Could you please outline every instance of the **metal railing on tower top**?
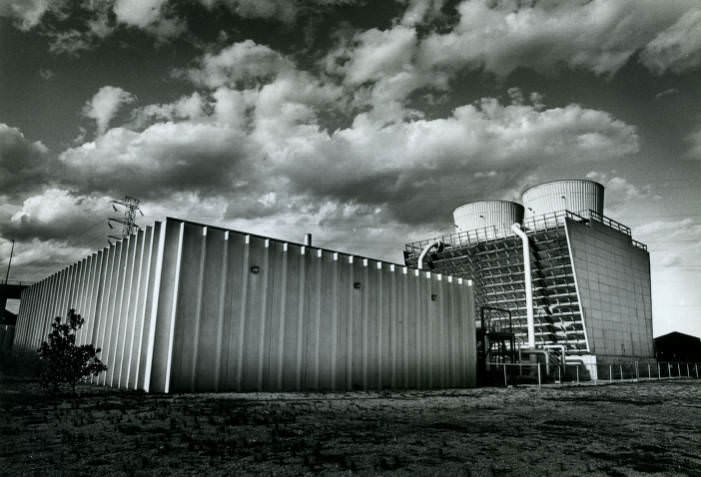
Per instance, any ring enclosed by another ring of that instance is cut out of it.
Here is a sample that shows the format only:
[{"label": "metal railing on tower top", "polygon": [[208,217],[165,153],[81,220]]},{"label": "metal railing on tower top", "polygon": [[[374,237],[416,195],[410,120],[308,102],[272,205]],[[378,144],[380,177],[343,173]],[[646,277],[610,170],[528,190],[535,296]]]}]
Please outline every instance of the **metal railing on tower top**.
[{"label": "metal railing on tower top", "polygon": [[[643,243],[633,239],[630,227],[593,210],[589,210],[587,214],[582,215],[568,210],[563,210],[526,218],[523,222],[524,230],[528,233],[556,229],[562,227],[567,219],[583,223],[594,221],[626,235],[631,238],[632,245],[643,250],[647,250],[647,246]],[[426,246],[436,241],[441,242],[452,247],[461,247],[468,246],[514,235],[509,226],[505,225],[504,227],[490,226],[441,235],[422,240],[410,242],[405,245],[405,251],[410,254],[417,254]]]}]

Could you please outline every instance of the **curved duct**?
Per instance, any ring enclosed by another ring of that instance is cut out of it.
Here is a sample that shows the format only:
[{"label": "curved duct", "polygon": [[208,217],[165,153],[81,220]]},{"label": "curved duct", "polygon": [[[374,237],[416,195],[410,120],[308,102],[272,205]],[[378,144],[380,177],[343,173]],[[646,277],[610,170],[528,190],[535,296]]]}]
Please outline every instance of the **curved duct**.
[{"label": "curved duct", "polygon": [[433,247],[437,248],[439,252],[442,250],[443,244],[441,241],[437,240],[427,245],[422,251],[419,257],[418,262],[418,269],[421,270],[424,268],[424,262],[425,258],[428,253]]}]

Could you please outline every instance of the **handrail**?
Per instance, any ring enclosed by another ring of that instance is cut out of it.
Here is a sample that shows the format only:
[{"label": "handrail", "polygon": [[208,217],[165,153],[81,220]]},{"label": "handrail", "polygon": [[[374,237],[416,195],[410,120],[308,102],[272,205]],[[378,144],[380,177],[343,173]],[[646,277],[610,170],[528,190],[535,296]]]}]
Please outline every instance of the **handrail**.
[{"label": "handrail", "polygon": [[[631,237],[633,246],[647,251],[647,245],[641,242],[632,239],[631,228],[594,210],[589,209],[587,214],[582,214],[567,210],[551,212],[537,216],[532,216],[524,219],[523,228],[526,233],[556,229],[563,226],[566,219],[582,223],[586,223],[591,220],[595,221]],[[457,247],[468,246],[506,237],[516,237],[509,227],[486,226],[486,227],[460,231],[450,234],[445,234],[418,241],[410,242],[405,245],[405,251],[410,254],[418,254],[425,246],[436,241],[441,241],[448,246]]]},{"label": "handrail", "polygon": [[632,242],[633,246],[641,249],[647,251],[647,246],[646,244],[641,242],[634,239],[632,239]]},{"label": "handrail", "polygon": [[617,230],[631,237],[631,229],[627,226],[596,211],[590,209],[589,212],[591,219],[601,223],[615,230]]}]

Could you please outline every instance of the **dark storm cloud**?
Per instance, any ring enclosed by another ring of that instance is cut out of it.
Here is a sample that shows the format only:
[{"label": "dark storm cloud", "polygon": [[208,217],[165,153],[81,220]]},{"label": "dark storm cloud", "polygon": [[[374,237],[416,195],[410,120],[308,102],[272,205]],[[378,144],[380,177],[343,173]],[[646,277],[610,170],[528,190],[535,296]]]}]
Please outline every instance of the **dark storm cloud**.
[{"label": "dark storm cloud", "polygon": [[55,163],[52,159],[47,148],[39,141],[32,142],[26,139],[22,132],[16,128],[0,123],[0,194],[9,195],[28,192],[40,187],[51,178],[54,171]]},{"label": "dark storm cloud", "polygon": [[94,244],[94,231],[100,226],[98,231],[104,231],[107,227],[104,213],[110,209],[110,200],[107,196],[94,195],[86,196],[60,188],[51,187],[24,200],[18,210],[13,213],[9,219],[0,223],[0,234],[22,241],[37,239],[42,241],[51,240],[65,241],[68,236],[72,244],[86,246]]}]

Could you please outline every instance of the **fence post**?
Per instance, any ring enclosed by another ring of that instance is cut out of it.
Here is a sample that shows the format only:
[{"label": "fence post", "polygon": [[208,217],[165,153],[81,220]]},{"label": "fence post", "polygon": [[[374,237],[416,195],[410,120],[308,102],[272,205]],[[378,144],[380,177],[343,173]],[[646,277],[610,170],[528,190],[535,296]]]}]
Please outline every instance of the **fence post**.
[{"label": "fence post", "polygon": [[541,365],[539,362],[537,365],[538,389],[540,390],[541,386]]},{"label": "fence post", "polygon": [[578,385],[579,383],[579,365],[577,365],[576,368],[576,381]]},{"label": "fence post", "polygon": [[661,378],[660,369],[660,365],[658,361],[657,365],[658,375],[658,380],[662,379]]},{"label": "fence post", "polygon": [[507,377],[506,364],[505,362],[503,365],[503,369],[504,381],[505,387],[508,387]]},{"label": "fence post", "polygon": [[610,363],[609,368],[609,380],[610,382],[613,381],[612,372],[612,366]]},{"label": "fence post", "polygon": [[620,380],[623,380],[623,377],[622,366],[623,365],[619,364],[619,368]]},{"label": "fence post", "polygon": [[695,364],[696,377],[699,378],[698,365],[698,363]]},{"label": "fence post", "polygon": [[678,369],[678,377],[681,378],[681,375],[680,364],[678,361],[677,365]]},{"label": "fence post", "polygon": [[558,366],[558,381],[561,385],[562,384],[561,373],[560,366]]},{"label": "fence post", "polygon": [[650,363],[647,363],[648,373],[648,380],[651,380],[651,368]]},{"label": "fence post", "polygon": [[637,381],[639,381],[639,362],[637,361],[635,361],[636,380]]},{"label": "fence post", "polygon": [[687,361],[686,365],[687,371],[687,377],[690,377],[689,365]]},{"label": "fence post", "polygon": [[668,378],[671,378],[671,370],[672,366],[671,363],[668,363]]}]

